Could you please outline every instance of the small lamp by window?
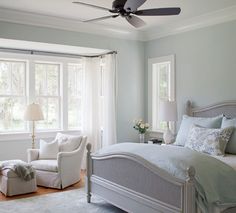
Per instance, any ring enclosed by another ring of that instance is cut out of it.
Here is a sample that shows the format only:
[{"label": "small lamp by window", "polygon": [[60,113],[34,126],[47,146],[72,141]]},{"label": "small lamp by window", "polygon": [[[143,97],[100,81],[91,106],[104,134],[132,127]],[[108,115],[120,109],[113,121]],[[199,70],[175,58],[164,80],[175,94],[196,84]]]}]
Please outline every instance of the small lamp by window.
[{"label": "small lamp by window", "polygon": [[42,111],[42,110],[39,104],[31,103],[33,104],[29,104],[26,109],[25,112],[24,116],[24,120],[28,121],[32,121],[32,149],[36,148],[35,147],[35,121],[43,120],[44,118]]},{"label": "small lamp by window", "polygon": [[169,126],[170,121],[177,121],[177,105],[175,101],[162,101],[160,102],[159,119],[161,121],[166,121],[167,123],[167,129],[164,134],[163,137],[165,143],[168,144],[172,143],[174,139],[174,136],[170,129],[170,124]]}]

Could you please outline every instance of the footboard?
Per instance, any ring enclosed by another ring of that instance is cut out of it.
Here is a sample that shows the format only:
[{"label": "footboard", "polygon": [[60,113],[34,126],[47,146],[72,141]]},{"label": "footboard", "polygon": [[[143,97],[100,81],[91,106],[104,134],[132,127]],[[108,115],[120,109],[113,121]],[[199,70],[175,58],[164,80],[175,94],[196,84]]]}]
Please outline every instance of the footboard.
[{"label": "footboard", "polygon": [[117,155],[91,155],[91,145],[87,144],[87,201],[90,202],[92,193],[98,195],[112,204],[128,212],[139,213],[147,212],[152,213],[162,212],[175,213],[179,212],[188,213],[195,212],[195,197],[194,180],[195,170],[191,167],[188,171],[188,181],[183,181],[172,176],[163,170],[154,166],[144,159],[126,155],[121,153]]}]

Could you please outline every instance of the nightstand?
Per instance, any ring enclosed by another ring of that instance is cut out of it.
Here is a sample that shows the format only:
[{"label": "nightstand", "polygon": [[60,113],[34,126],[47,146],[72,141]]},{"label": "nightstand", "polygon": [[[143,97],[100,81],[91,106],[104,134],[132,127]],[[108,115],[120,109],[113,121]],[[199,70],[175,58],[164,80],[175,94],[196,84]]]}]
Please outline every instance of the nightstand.
[{"label": "nightstand", "polygon": [[159,145],[163,144],[163,140],[160,138],[153,138],[149,140],[143,143],[151,144],[154,144]]}]

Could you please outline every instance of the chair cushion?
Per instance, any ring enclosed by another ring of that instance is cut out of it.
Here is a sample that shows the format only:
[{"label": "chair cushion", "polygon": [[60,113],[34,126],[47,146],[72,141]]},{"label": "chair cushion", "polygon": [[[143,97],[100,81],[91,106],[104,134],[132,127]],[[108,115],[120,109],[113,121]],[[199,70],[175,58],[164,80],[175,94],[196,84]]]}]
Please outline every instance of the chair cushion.
[{"label": "chair cushion", "polygon": [[37,161],[32,161],[31,164],[36,170],[41,170],[54,172],[58,172],[58,167],[57,160],[35,160]]},{"label": "chair cushion", "polygon": [[70,135],[59,133],[57,133],[55,140],[58,140],[59,146],[59,151],[62,152],[71,152],[75,150],[79,147],[82,140],[82,136]]}]

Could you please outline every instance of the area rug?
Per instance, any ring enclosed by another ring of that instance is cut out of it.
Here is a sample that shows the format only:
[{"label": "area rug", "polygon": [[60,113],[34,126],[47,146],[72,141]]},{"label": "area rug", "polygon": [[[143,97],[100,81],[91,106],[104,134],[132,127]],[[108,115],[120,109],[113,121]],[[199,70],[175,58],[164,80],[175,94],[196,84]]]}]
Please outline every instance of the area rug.
[{"label": "area rug", "polygon": [[92,196],[92,201],[89,205],[86,201],[86,194],[83,189],[76,189],[72,190],[63,192],[54,193],[27,198],[18,199],[9,201],[4,201],[0,202],[0,212],[3,213],[125,213],[125,212],[109,204],[100,198],[96,196]]}]

